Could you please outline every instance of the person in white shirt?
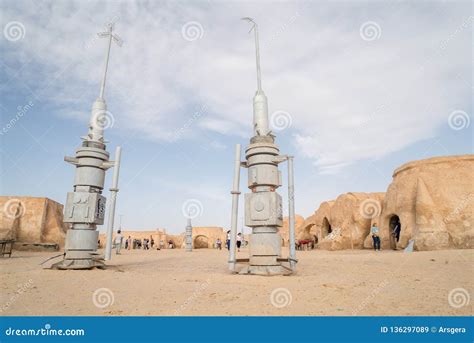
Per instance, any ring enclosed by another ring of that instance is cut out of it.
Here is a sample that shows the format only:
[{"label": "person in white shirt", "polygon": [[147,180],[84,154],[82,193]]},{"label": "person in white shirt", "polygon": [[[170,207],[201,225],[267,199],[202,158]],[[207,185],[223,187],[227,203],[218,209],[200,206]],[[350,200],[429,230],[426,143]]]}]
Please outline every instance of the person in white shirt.
[{"label": "person in white shirt", "polygon": [[228,230],[227,233],[226,242],[226,246],[229,251],[230,249],[230,230]]},{"label": "person in white shirt", "polygon": [[123,235],[121,234],[121,230],[118,230],[115,239],[115,243],[116,253],[117,255],[120,254],[121,246],[122,248]]},{"label": "person in white shirt", "polygon": [[376,223],[373,223],[372,227],[371,228],[371,232],[373,240],[373,246],[375,251],[380,251],[380,244],[379,229]]}]

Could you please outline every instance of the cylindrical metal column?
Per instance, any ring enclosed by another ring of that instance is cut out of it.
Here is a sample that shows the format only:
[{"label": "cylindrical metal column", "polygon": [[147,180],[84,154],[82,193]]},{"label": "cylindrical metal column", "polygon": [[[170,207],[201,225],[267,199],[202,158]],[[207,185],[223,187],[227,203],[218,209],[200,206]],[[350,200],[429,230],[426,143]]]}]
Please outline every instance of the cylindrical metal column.
[{"label": "cylindrical metal column", "polygon": [[191,252],[192,250],[192,229],[191,218],[188,218],[187,221],[187,225],[185,229],[185,247],[187,252]]},{"label": "cylindrical metal column", "polygon": [[121,146],[116,146],[115,156],[114,169],[113,173],[112,186],[110,189],[110,204],[108,221],[107,232],[106,248],[105,253],[105,260],[110,260],[111,258],[113,231],[115,213],[116,199],[118,191],[119,191],[118,186],[119,173],[121,156]]},{"label": "cylindrical metal column", "polygon": [[231,192],[232,196],[232,203],[231,226],[230,242],[229,257],[229,271],[235,271],[236,255],[236,242],[238,219],[238,207],[240,191],[239,192],[240,179],[241,149],[241,145],[237,144],[235,148],[234,171],[233,188]]},{"label": "cylindrical metal column", "polygon": [[295,270],[296,265],[295,232],[295,215],[294,192],[293,159],[293,156],[287,156],[288,178],[288,193],[289,215],[289,233],[290,257],[289,262],[290,260],[290,266],[292,270]]}]

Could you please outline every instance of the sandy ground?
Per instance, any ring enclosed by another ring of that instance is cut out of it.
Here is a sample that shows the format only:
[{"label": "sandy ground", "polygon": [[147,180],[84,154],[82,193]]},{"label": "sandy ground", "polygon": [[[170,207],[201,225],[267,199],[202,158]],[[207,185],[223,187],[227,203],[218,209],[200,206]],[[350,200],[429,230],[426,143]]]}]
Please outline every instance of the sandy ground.
[{"label": "sandy ground", "polygon": [[[371,251],[298,251],[298,273],[293,276],[276,276],[272,277],[231,275],[227,272],[227,251],[201,249],[188,253],[182,250],[142,251],[124,251],[122,255],[114,256],[107,270],[70,271],[44,270],[38,265],[53,253],[14,252],[11,258],[0,259],[1,279],[0,315],[284,315],[469,315],[473,313],[472,301],[474,280],[473,265],[474,250],[448,250],[406,254],[400,251],[383,251],[379,253]],[[247,253],[243,251],[239,257],[246,257]]]}]

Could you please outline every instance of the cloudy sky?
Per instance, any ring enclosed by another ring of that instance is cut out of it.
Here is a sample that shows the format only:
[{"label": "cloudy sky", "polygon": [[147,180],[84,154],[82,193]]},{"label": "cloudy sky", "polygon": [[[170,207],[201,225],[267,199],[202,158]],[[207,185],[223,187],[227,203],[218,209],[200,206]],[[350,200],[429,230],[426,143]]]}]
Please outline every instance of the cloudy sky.
[{"label": "cloudy sky", "polygon": [[[472,29],[474,20],[471,1],[152,1],[43,1],[3,0],[1,4],[0,70],[1,154],[0,194],[45,196],[63,203],[71,188],[75,169],[62,160],[65,155],[72,156],[86,133],[91,106],[98,94],[106,42],[96,36],[111,20],[124,45],[112,47],[106,95],[111,122],[105,133],[110,153],[120,144],[124,150],[117,212],[123,215],[123,226],[136,229],[166,228],[172,232],[182,232],[185,224],[181,208],[190,201],[198,203],[202,211],[193,224],[229,226],[230,218],[233,149],[236,143],[247,144],[252,132],[252,98],[256,88],[254,46],[249,24],[239,19],[247,16],[255,18],[260,29],[263,87],[268,97],[273,130],[283,154],[295,154],[296,210],[307,217],[324,201],[348,191],[386,191],[393,169],[407,161],[435,156],[473,153],[472,94]],[[246,173],[243,169],[241,188],[246,188]]]}]

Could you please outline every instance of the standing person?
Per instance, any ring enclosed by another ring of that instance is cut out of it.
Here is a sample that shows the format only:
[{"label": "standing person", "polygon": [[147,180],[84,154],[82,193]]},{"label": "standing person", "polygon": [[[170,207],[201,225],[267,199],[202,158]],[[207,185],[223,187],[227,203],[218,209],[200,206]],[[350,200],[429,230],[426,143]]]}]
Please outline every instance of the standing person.
[{"label": "standing person", "polygon": [[120,252],[122,245],[123,237],[120,230],[117,231],[117,236],[115,237],[115,241],[116,255],[120,254]]},{"label": "standing person", "polygon": [[230,230],[227,231],[226,242],[226,246],[229,251],[230,249]]},{"label": "standing person", "polygon": [[240,252],[240,248],[242,243],[242,234],[240,233],[238,233],[237,238],[236,244],[237,246],[238,252]]},{"label": "standing person", "polygon": [[217,249],[220,250],[222,249],[222,242],[219,237],[218,239],[217,237],[216,243]]},{"label": "standing person", "polygon": [[128,242],[128,250],[131,250],[132,246],[132,239],[130,235],[127,240]]},{"label": "standing person", "polygon": [[152,248],[153,250],[154,244],[154,240],[152,236],[150,236],[151,249]]},{"label": "standing person", "polygon": [[397,222],[397,223],[394,228],[393,231],[393,235],[396,240],[397,244],[399,241],[401,228],[400,226],[400,222]]},{"label": "standing person", "polygon": [[372,228],[371,226],[371,231],[373,242],[374,251],[380,251],[380,244],[379,229],[376,223],[373,223]]},{"label": "standing person", "polygon": [[128,249],[129,240],[127,238],[125,241],[125,250],[129,250]]}]

